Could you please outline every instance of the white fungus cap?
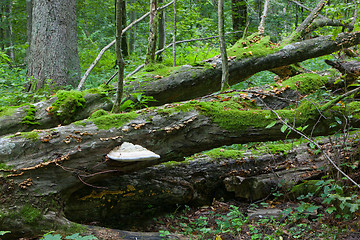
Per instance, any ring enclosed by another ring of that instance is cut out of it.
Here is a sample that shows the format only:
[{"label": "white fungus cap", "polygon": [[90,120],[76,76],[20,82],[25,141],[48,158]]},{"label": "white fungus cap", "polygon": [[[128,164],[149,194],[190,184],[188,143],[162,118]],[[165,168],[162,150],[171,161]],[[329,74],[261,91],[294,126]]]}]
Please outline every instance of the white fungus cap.
[{"label": "white fungus cap", "polygon": [[142,161],[153,160],[158,159],[161,157],[159,155],[139,145],[135,145],[131,143],[127,142],[125,142],[121,145],[116,147],[107,154],[108,157],[113,160],[125,162]]}]

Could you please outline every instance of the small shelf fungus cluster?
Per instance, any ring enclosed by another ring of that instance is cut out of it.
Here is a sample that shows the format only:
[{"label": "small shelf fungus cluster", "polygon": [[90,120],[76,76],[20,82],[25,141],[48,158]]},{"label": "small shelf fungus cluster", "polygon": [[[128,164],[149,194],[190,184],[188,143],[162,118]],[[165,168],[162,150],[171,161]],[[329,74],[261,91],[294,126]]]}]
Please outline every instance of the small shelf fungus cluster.
[{"label": "small shelf fungus cluster", "polygon": [[107,154],[107,156],[109,159],[121,162],[130,162],[145,161],[159,159],[160,157],[159,155],[139,145],[135,145],[131,143],[127,142],[125,142],[121,145],[116,147]]}]

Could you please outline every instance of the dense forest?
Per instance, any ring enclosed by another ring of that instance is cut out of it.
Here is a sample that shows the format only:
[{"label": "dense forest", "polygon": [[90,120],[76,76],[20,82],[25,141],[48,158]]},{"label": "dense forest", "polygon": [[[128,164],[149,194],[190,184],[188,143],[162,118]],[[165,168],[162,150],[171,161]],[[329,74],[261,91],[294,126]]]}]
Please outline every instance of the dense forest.
[{"label": "dense forest", "polygon": [[253,239],[360,239],[360,173],[359,129],[360,125],[360,49],[359,0],[171,0],[115,0],[110,1],[88,0],[2,0],[0,4],[0,239],[212,239],[216,240]]}]

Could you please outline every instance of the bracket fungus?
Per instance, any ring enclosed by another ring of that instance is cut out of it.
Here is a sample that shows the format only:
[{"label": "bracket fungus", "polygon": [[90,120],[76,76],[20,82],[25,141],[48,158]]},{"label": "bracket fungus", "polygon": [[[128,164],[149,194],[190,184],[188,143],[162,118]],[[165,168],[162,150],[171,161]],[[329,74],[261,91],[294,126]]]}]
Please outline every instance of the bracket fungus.
[{"label": "bracket fungus", "polygon": [[160,157],[159,155],[139,145],[135,145],[131,143],[127,142],[125,142],[121,145],[116,147],[107,154],[107,157],[112,160],[123,162],[145,161],[159,159]]}]

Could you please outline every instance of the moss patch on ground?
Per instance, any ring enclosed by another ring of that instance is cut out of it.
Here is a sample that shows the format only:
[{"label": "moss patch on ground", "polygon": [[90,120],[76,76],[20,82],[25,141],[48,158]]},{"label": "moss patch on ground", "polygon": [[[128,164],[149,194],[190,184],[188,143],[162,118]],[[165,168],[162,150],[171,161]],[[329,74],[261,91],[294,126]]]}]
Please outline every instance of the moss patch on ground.
[{"label": "moss patch on ground", "polygon": [[260,37],[257,33],[250,36],[245,39],[241,39],[236,42],[231,48],[227,49],[227,52],[228,56],[236,56],[237,59],[246,58],[253,56],[263,56],[277,51],[281,49],[275,44],[270,41],[270,36]]},{"label": "moss patch on ground", "polygon": [[318,74],[314,73],[303,73],[305,74],[300,74],[290,78],[282,82],[283,87],[284,86],[288,85],[291,89],[300,91],[303,94],[308,94],[316,91],[323,86],[328,82],[328,76],[319,76]]}]

